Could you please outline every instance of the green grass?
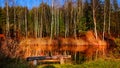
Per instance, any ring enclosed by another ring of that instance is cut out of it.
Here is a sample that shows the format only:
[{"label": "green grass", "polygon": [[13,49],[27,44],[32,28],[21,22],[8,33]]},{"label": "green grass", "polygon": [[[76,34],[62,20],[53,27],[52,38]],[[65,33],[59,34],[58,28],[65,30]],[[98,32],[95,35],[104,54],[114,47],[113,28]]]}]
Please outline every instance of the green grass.
[{"label": "green grass", "polygon": [[38,65],[37,68],[120,68],[120,61],[116,60],[106,60],[108,61],[100,59],[99,60],[93,61],[85,62],[82,64],[75,64],[77,65],[70,64],[66,64],[62,65],[58,64],[44,65]]},{"label": "green grass", "polygon": [[34,66],[28,63],[27,61],[23,60],[19,60],[7,58],[4,58],[4,60],[1,59],[0,64],[0,68],[120,68],[120,60],[112,59],[107,60],[99,59],[95,61],[87,61],[81,64],[61,64],[63,65],[59,64],[40,64],[36,66]]}]

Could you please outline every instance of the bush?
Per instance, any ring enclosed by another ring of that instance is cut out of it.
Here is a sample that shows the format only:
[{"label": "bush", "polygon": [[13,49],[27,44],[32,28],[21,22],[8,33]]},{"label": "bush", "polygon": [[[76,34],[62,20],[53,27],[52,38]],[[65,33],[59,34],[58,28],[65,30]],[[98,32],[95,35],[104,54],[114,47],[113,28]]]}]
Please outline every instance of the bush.
[{"label": "bush", "polygon": [[115,49],[114,47],[114,53],[113,53],[115,57],[120,58],[119,55],[120,57],[120,38],[116,38],[115,41],[116,46],[117,45]]},{"label": "bush", "polygon": [[0,60],[1,64],[0,62],[0,68],[35,68],[33,66],[28,63],[24,60],[13,58],[15,59],[3,56],[0,56]]}]

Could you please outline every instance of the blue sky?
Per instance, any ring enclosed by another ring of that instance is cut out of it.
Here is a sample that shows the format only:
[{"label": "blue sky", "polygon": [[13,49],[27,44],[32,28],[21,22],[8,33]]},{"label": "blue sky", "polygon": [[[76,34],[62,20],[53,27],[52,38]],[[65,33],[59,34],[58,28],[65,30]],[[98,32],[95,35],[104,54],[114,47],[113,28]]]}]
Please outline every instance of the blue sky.
[{"label": "blue sky", "polygon": [[[42,1],[42,0],[15,0],[16,5],[20,6],[24,6],[22,7],[26,6],[30,9],[33,7],[38,7]],[[0,7],[4,7],[5,5],[5,0],[0,0]],[[51,1],[53,0],[43,0],[44,3],[48,3],[47,4],[51,5]],[[63,0],[59,0],[61,2],[58,4],[63,4]],[[13,5],[13,2],[9,2],[9,5]],[[10,0],[8,1],[12,1],[14,0]],[[57,0],[55,0],[57,1],[59,1]]]},{"label": "blue sky", "polygon": [[[15,0],[16,5],[20,6],[24,6],[22,7],[27,6],[30,10],[32,7],[36,7],[39,6],[42,1],[42,0]],[[5,0],[0,0],[0,7],[4,7],[5,3]],[[43,0],[43,1],[48,4],[51,5],[51,1],[53,0]],[[64,3],[63,0],[59,0],[59,2],[59,4],[63,4]],[[10,5],[13,5],[13,2],[9,2]],[[118,4],[120,5],[120,0],[118,0]],[[13,0],[9,0],[11,1]],[[57,1],[58,1],[58,0],[55,0]]]},{"label": "blue sky", "polygon": [[[30,10],[32,7],[36,7],[39,6],[42,1],[40,0],[15,0],[16,5],[20,6],[24,6],[22,7],[27,6]],[[0,0],[0,6],[4,7],[5,3],[5,0]],[[49,3],[51,1],[47,2],[47,0],[43,0],[44,2]],[[11,5],[13,5],[13,3],[11,2],[8,3]],[[12,1],[13,0],[11,0],[11,1]]]}]

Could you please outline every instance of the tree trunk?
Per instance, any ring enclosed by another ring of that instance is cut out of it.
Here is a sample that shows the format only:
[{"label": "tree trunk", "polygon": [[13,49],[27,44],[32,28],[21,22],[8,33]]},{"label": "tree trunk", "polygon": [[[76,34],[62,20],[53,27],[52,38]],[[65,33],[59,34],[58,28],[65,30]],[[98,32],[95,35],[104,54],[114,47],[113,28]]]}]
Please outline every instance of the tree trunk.
[{"label": "tree trunk", "polygon": [[76,12],[75,9],[73,15],[74,13],[74,18],[73,16],[74,20],[74,36],[76,40],[77,36],[76,27]]},{"label": "tree trunk", "polygon": [[50,37],[52,40],[53,36],[53,29],[54,19],[53,15],[54,11],[53,13],[53,8],[54,4],[53,6],[53,0],[52,1],[52,16],[51,27],[51,36]]},{"label": "tree trunk", "polygon": [[110,33],[111,21],[111,0],[110,0],[109,5],[109,21],[108,32],[109,36],[111,33]]},{"label": "tree trunk", "polygon": [[25,8],[25,36],[27,39],[27,8]]},{"label": "tree trunk", "polygon": [[10,26],[9,28],[9,11],[8,4],[8,0],[6,0],[6,12],[7,10],[6,17],[6,24],[7,22],[6,27],[6,37],[10,38],[8,37],[10,37],[9,30]]},{"label": "tree trunk", "polygon": [[59,15],[59,10],[58,8],[57,15],[57,38],[59,35],[59,18],[60,20]]},{"label": "tree trunk", "polygon": [[95,9],[95,0],[93,0],[93,17],[94,25],[94,29],[96,40],[97,38],[97,30],[96,21],[96,17],[95,12],[96,14]]},{"label": "tree trunk", "polygon": [[69,9],[68,6],[68,2],[70,1],[67,0],[66,3],[67,1],[65,8],[65,38],[69,36],[69,28],[70,18],[69,20],[70,16],[69,18],[69,12],[71,12],[67,10]]},{"label": "tree trunk", "polygon": [[[44,37],[43,36],[43,19],[42,15],[44,11],[43,12],[43,8],[42,8],[41,8],[40,21],[40,38]],[[44,0],[42,0],[42,4],[43,4],[43,1]],[[43,7],[45,6],[42,5],[42,6]]]},{"label": "tree trunk", "polygon": [[36,11],[38,11],[36,7],[35,9],[35,13],[34,16],[35,14],[34,18],[35,28],[35,38],[39,37],[38,36],[38,12]]},{"label": "tree trunk", "polygon": [[15,38],[16,36],[16,17],[15,6],[15,1],[13,2],[14,4],[14,26]]},{"label": "tree trunk", "polygon": [[[83,2],[82,4],[83,0],[78,0],[77,3],[78,1],[77,8],[77,24],[80,24],[81,23],[81,19],[83,16]],[[80,28],[79,31],[81,30]],[[78,27],[79,27],[79,26],[78,25]]]},{"label": "tree trunk", "polygon": [[54,27],[55,25],[54,32],[55,30],[54,35],[55,37],[57,34],[57,22],[56,17],[57,17],[56,13],[56,9],[55,7],[54,14]]},{"label": "tree trunk", "polygon": [[69,36],[69,21],[68,16],[68,12],[66,10],[65,14],[66,12],[65,19],[65,38]]},{"label": "tree trunk", "polygon": [[103,30],[103,41],[104,39],[105,31],[106,19],[106,1],[104,4],[104,19]]}]

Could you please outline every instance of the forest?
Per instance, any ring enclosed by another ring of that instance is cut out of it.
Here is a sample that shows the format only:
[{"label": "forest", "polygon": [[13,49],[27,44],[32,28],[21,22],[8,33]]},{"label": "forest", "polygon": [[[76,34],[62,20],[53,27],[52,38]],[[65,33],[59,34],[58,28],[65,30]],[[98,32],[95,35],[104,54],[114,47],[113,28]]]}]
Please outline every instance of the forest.
[{"label": "forest", "polygon": [[[120,67],[119,63],[120,59],[120,10],[120,3],[118,3],[118,0],[63,0],[62,4],[59,2],[62,0],[46,0],[52,2],[50,3],[44,2],[44,0],[41,0],[41,2],[39,5],[32,8],[31,9],[26,6],[18,6],[16,2],[18,0],[5,0],[5,6],[3,7],[0,6],[0,67],[7,68],[19,68],[19,66],[23,68],[34,68],[34,66],[32,66],[25,60],[27,57],[40,56],[56,56],[61,55],[59,56],[67,55],[71,56],[71,59],[64,64],[69,64],[62,67],[69,68],[70,65],[72,68],[77,68],[82,67],[89,68],[89,64],[84,64],[88,61],[91,62],[98,59],[98,63],[100,63],[100,68],[109,68],[109,64],[113,67],[119,68]],[[52,65],[56,67],[49,67],[52,68],[60,68],[63,66],[59,65]],[[72,64],[83,64],[79,66],[72,66]],[[114,62],[113,66],[108,63],[113,62]],[[106,67],[103,66],[105,65],[101,62],[104,62]],[[14,64],[15,63],[18,65],[14,66]],[[101,60],[99,62],[99,59],[103,59]],[[23,65],[20,63],[24,63]],[[42,68],[46,68],[48,67],[44,67]]]}]

